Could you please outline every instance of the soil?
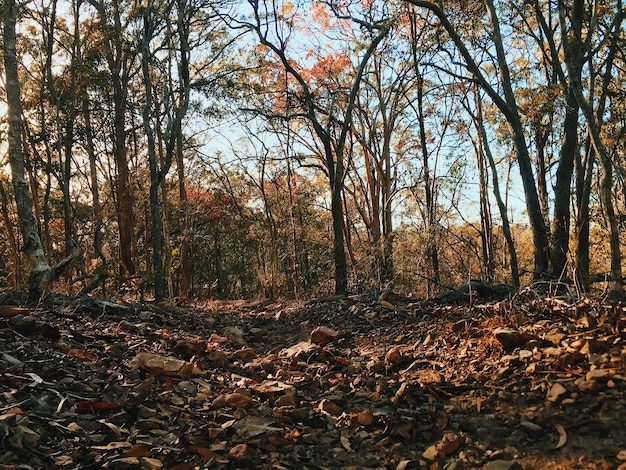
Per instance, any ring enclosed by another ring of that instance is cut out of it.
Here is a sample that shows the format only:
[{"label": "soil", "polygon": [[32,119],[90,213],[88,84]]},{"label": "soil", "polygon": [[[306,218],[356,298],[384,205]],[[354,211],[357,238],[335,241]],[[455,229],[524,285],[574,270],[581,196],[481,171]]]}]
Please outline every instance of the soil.
[{"label": "soil", "polygon": [[319,469],[626,469],[626,313],[623,306],[585,299],[545,298],[528,295],[497,301],[450,304],[393,296],[362,296],[306,302],[212,302],[202,306],[184,307],[51,296],[39,306],[27,306],[22,295],[5,294],[0,300],[0,469],[193,469],[200,468]]}]

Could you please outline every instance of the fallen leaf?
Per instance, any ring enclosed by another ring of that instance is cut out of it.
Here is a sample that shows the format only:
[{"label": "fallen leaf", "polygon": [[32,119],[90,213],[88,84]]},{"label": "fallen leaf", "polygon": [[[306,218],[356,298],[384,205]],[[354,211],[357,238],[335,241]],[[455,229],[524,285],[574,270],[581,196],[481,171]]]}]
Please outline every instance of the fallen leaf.
[{"label": "fallen leaf", "polygon": [[561,384],[557,382],[548,390],[547,396],[547,400],[551,402],[555,402],[559,400],[559,399],[563,394],[567,393],[567,389]]},{"label": "fallen leaf", "polygon": [[234,393],[224,396],[224,400],[228,405],[233,406],[239,408],[246,408],[250,407],[253,403],[253,399],[241,393]]},{"label": "fallen leaf", "polygon": [[92,413],[96,411],[108,411],[120,409],[120,405],[114,403],[106,402],[91,400],[84,400],[76,403],[75,406],[77,413]]},{"label": "fallen leaf", "polygon": [[132,443],[125,441],[121,441],[123,442],[112,442],[106,445],[102,446],[93,446],[90,448],[97,450],[113,450],[123,448],[132,447]]},{"label": "fallen leaf", "polygon": [[316,328],[311,332],[310,337],[310,342],[318,345],[323,346],[335,340],[339,337],[339,332],[327,327],[321,326]]},{"label": "fallen leaf", "polygon": [[554,425],[557,430],[559,435],[559,439],[557,444],[555,445],[554,449],[558,449],[564,446],[567,442],[567,434],[563,426],[562,425],[558,423]]},{"label": "fallen leaf", "polygon": [[179,359],[146,352],[140,352],[130,361],[129,366],[134,369],[142,368],[155,375],[179,376],[204,375],[204,372],[199,369],[196,365]]}]

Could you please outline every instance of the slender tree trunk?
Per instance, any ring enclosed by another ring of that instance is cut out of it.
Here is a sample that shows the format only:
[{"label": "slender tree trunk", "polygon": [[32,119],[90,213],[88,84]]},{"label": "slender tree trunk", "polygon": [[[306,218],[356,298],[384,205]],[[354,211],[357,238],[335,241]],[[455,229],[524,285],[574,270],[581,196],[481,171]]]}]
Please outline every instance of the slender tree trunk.
[{"label": "slender tree trunk", "polygon": [[180,276],[180,284],[179,295],[180,299],[184,301],[188,299],[191,288],[192,279],[191,272],[192,274],[190,243],[189,236],[190,231],[189,226],[189,211],[185,181],[185,171],[183,145],[183,136],[181,123],[179,122],[175,130],[176,136],[176,160],[178,180],[179,198],[182,211],[180,225],[181,235],[180,258],[180,266],[179,270]]},{"label": "slender tree trunk", "polygon": [[493,193],[497,203],[501,219],[503,232],[510,259],[510,267],[512,284],[517,289],[520,285],[518,262],[514,240],[511,232],[510,225],[507,213],[507,207],[502,197],[499,187],[498,172],[492,152],[487,139],[487,134],[484,126],[482,110],[482,101],[480,98],[478,88],[475,92],[476,107],[477,109],[476,123],[479,133],[482,148],[486,156],[491,171],[492,179]]},{"label": "slender tree trunk", "polygon": [[151,8],[147,8],[144,14],[144,31],[141,39],[141,64],[145,94],[145,102],[142,114],[144,130],[146,136],[150,178],[149,198],[150,206],[150,236],[152,248],[152,260],[154,293],[155,301],[160,302],[165,298],[166,286],[163,265],[163,231],[161,215],[162,211],[161,201],[159,195],[161,182],[154,130],[151,123],[153,100],[150,67],[152,56],[150,49],[150,42],[153,36],[153,21]]},{"label": "slender tree trunk", "polygon": [[18,287],[21,281],[21,273],[20,258],[17,240],[15,234],[13,222],[10,216],[9,209],[10,202],[2,181],[0,181],[0,201],[2,213],[5,224],[11,252],[11,257],[13,261],[15,272],[12,283],[14,288]]},{"label": "slender tree trunk", "polygon": [[[335,294],[345,294],[348,290],[348,279],[347,260],[344,242],[344,216],[342,196],[343,176],[343,172],[340,168],[330,180],[331,194],[331,209],[333,233],[333,246],[335,274]],[[331,153],[330,159],[333,158]]]},{"label": "slender tree trunk", "polygon": [[590,277],[590,197],[592,188],[593,174],[593,169],[595,165],[595,153],[591,147],[587,136],[585,157],[577,156],[575,165],[576,177],[576,218],[575,241],[575,273],[578,284],[585,293],[589,287]]},{"label": "slender tree trunk", "polygon": [[479,141],[476,150],[477,164],[479,176],[479,200],[480,208],[481,228],[480,232],[481,236],[482,264],[483,266],[482,270],[483,274],[481,278],[486,282],[491,284],[494,280],[493,239],[492,221],[488,191],[488,173],[485,164],[486,158],[482,140],[479,134]]},{"label": "slender tree trunk", "polygon": [[439,261],[437,228],[436,227],[436,194],[434,181],[431,176],[431,172],[425,125],[425,117],[423,107],[423,79],[418,69],[416,70],[418,74],[417,95],[417,105],[423,169],[423,177],[425,194],[426,212],[426,221],[425,219],[427,233],[426,250],[427,257],[430,263],[430,274],[428,284],[428,295],[432,296],[441,284]]},{"label": "slender tree trunk", "polygon": [[97,162],[93,138],[93,130],[91,126],[91,117],[89,107],[89,101],[83,96],[83,114],[85,129],[85,133],[86,149],[89,160],[89,166],[91,189],[93,217],[93,248],[95,256],[101,259],[104,266],[107,262],[102,250],[102,210],[100,200],[100,195],[97,168]]},{"label": "slender tree trunk", "polygon": [[570,90],[566,100],[566,112],[563,127],[564,136],[559,155],[559,163],[557,169],[554,190],[554,213],[552,225],[552,242],[550,259],[551,263],[551,274],[556,278],[560,278],[566,273],[567,257],[569,249],[570,216],[571,186],[575,159],[578,146],[578,106],[574,95]]},{"label": "slender tree trunk", "polygon": [[124,38],[119,0],[113,0],[111,10],[113,14],[112,23],[109,23],[107,6],[99,0],[87,0],[98,12],[102,26],[107,29],[107,36],[104,42],[106,58],[111,76],[113,111],[113,152],[117,173],[115,183],[115,194],[117,205],[117,215],[119,238],[119,261],[120,269],[123,274],[134,274],[136,270],[133,258],[134,244],[134,220],[132,195],[130,189],[130,179],[126,147],[127,141],[126,119],[128,88],[133,52],[125,42]]}]

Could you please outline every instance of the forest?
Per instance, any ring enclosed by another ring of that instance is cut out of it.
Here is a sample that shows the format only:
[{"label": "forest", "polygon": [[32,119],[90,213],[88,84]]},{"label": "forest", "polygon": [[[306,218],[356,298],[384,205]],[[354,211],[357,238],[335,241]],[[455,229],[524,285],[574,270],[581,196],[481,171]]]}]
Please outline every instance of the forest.
[{"label": "forest", "polygon": [[621,0],[271,0],[3,0],[0,73],[0,470],[65,469],[155,470],[244,469],[351,470],[517,470],[626,469],[626,312],[622,254],[626,224],[626,10]]},{"label": "forest", "polygon": [[624,9],[621,1],[597,2],[583,1],[465,2],[397,1],[229,2],[224,0],[114,1],[4,1],[2,146],[0,263],[4,288],[23,289],[29,279],[33,296],[50,290],[48,279],[59,280],[53,289],[73,294],[139,293],[155,300],[311,298],[388,289],[416,297],[429,297],[472,280],[518,287],[548,280],[578,292],[621,296],[623,280],[622,268],[626,110]]}]

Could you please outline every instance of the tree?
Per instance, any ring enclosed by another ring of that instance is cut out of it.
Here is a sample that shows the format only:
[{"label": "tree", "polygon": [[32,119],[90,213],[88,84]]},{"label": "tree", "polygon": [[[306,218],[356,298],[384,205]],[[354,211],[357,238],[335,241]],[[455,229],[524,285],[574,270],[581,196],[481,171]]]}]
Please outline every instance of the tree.
[{"label": "tree", "polygon": [[[613,160],[602,136],[602,128],[608,92],[613,78],[613,69],[620,43],[619,39],[624,13],[621,0],[617,1],[615,13],[610,19],[602,46],[605,58],[598,100],[595,104],[593,98],[595,90],[589,89],[590,97],[585,96],[580,74],[580,54],[590,50],[593,35],[597,24],[595,20],[598,13],[595,5],[590,8],[591,20],[587,28],[587,36],[583,39],[583,22],[585,17],[584,0],[575,0],[570,11],[562,0],[558,2],[559,21],[563,43],[564,56],[568,74],[570,88],[586,120],[591,144],[595,153],[600,159],[602,174],[600,186],[600,195],[608,227],[611,262],[610,288],[613,296],[621,297],[623,289],[619,229],[613,202]],[[588,72],[593,76],[600,71],[592,70]]]},{"label": "tree", "polygon": [[547,232],[533,172],[531,160],[520,113],[511,78],[511,74],[505,52],[498,14],[493,1],[489,0],[485,2],[486,10],[491,26],[490,36],[492,40],[491,46],[495,50],[496,58],[496,65],[499,77],[499,85],[503,92],[504,98],[492,84],[474,58],[460,34],[451,21],[444,8],[437,3],[423,0],[406,0],[409,4],[426,9],[435,15],[463,58],[465,67],[506,119],[515,150],[525,195],[526,206],[533,238],[534,253],[534,278],[540,277],[548,272],[548,241]]},{"label": "tree", "polygon": [[[323,160],[331,195],[331,211],[333,223],[333,242],[335,273],[335,293],[341,295],[348,291],[347,259],[345,249],[344,225],[343,190],[346,168],[345,155],[346,143],[352,124],[352,116],[366,65],[379,44],[388,33],[389,27],[385,21],[370,23],[347,16],[342,16],[342,20],[354,19],[371,37],[363,54],[359,59],[357,68],[348,86],[336,89],[321,99],[314,93],[321,90],[313,90],[304,73],[302,66],[289,56],[288,45],[294,18],[288,7],[280,11],[277,5],[266,2],[248,1],[253,11],[254,22],[244,23],[244,26],[255,32],[260,44],[272,52],[290,77],[294,80],[298,90],[295,94],[299,102],[300,110],[295,112],[307,120],[312,127],[314,135],[322,149]],[[341,110],[343,115],[339,114],[338,100],[345,100],[345,107]]]},{"label": "tree", "polygon": [[22,126],[22,110],[16,48],[16,22],[19,7],[14,0],[5,0],[3,4],[3,17],[4,21],[3,38],[3,46],[7,101],[9,158],[11,169],[20,230],[23,240],[23,250],[31,263],[31,270],[28,281],[30,299],[37,300],[48,293],[52,283],[81,253],[80,247],[74,242],[68,241],[71,251],[70,255],[53,268],[49,264],[43,250],[34,215],[32,199],[26,182],[23,151],[21,142]]},{"label": "tree", "polygon": [[114,0],[110,3],[96,0],[87,0],[98,11],[100,26],[103,35],[104,51],[110,74],[111,98],[113,105],[113,152],[117,171],[116,186],[117,218],[119,234],[119,262],[122,273],[134,274],[136,270],[133,254],[134,229],[133,200],[131,196],[127,148],[127,131],[126,126],[129,84],[136,55],[136,51],[128,40],[124,37],[125,31],[120,1]]}]

